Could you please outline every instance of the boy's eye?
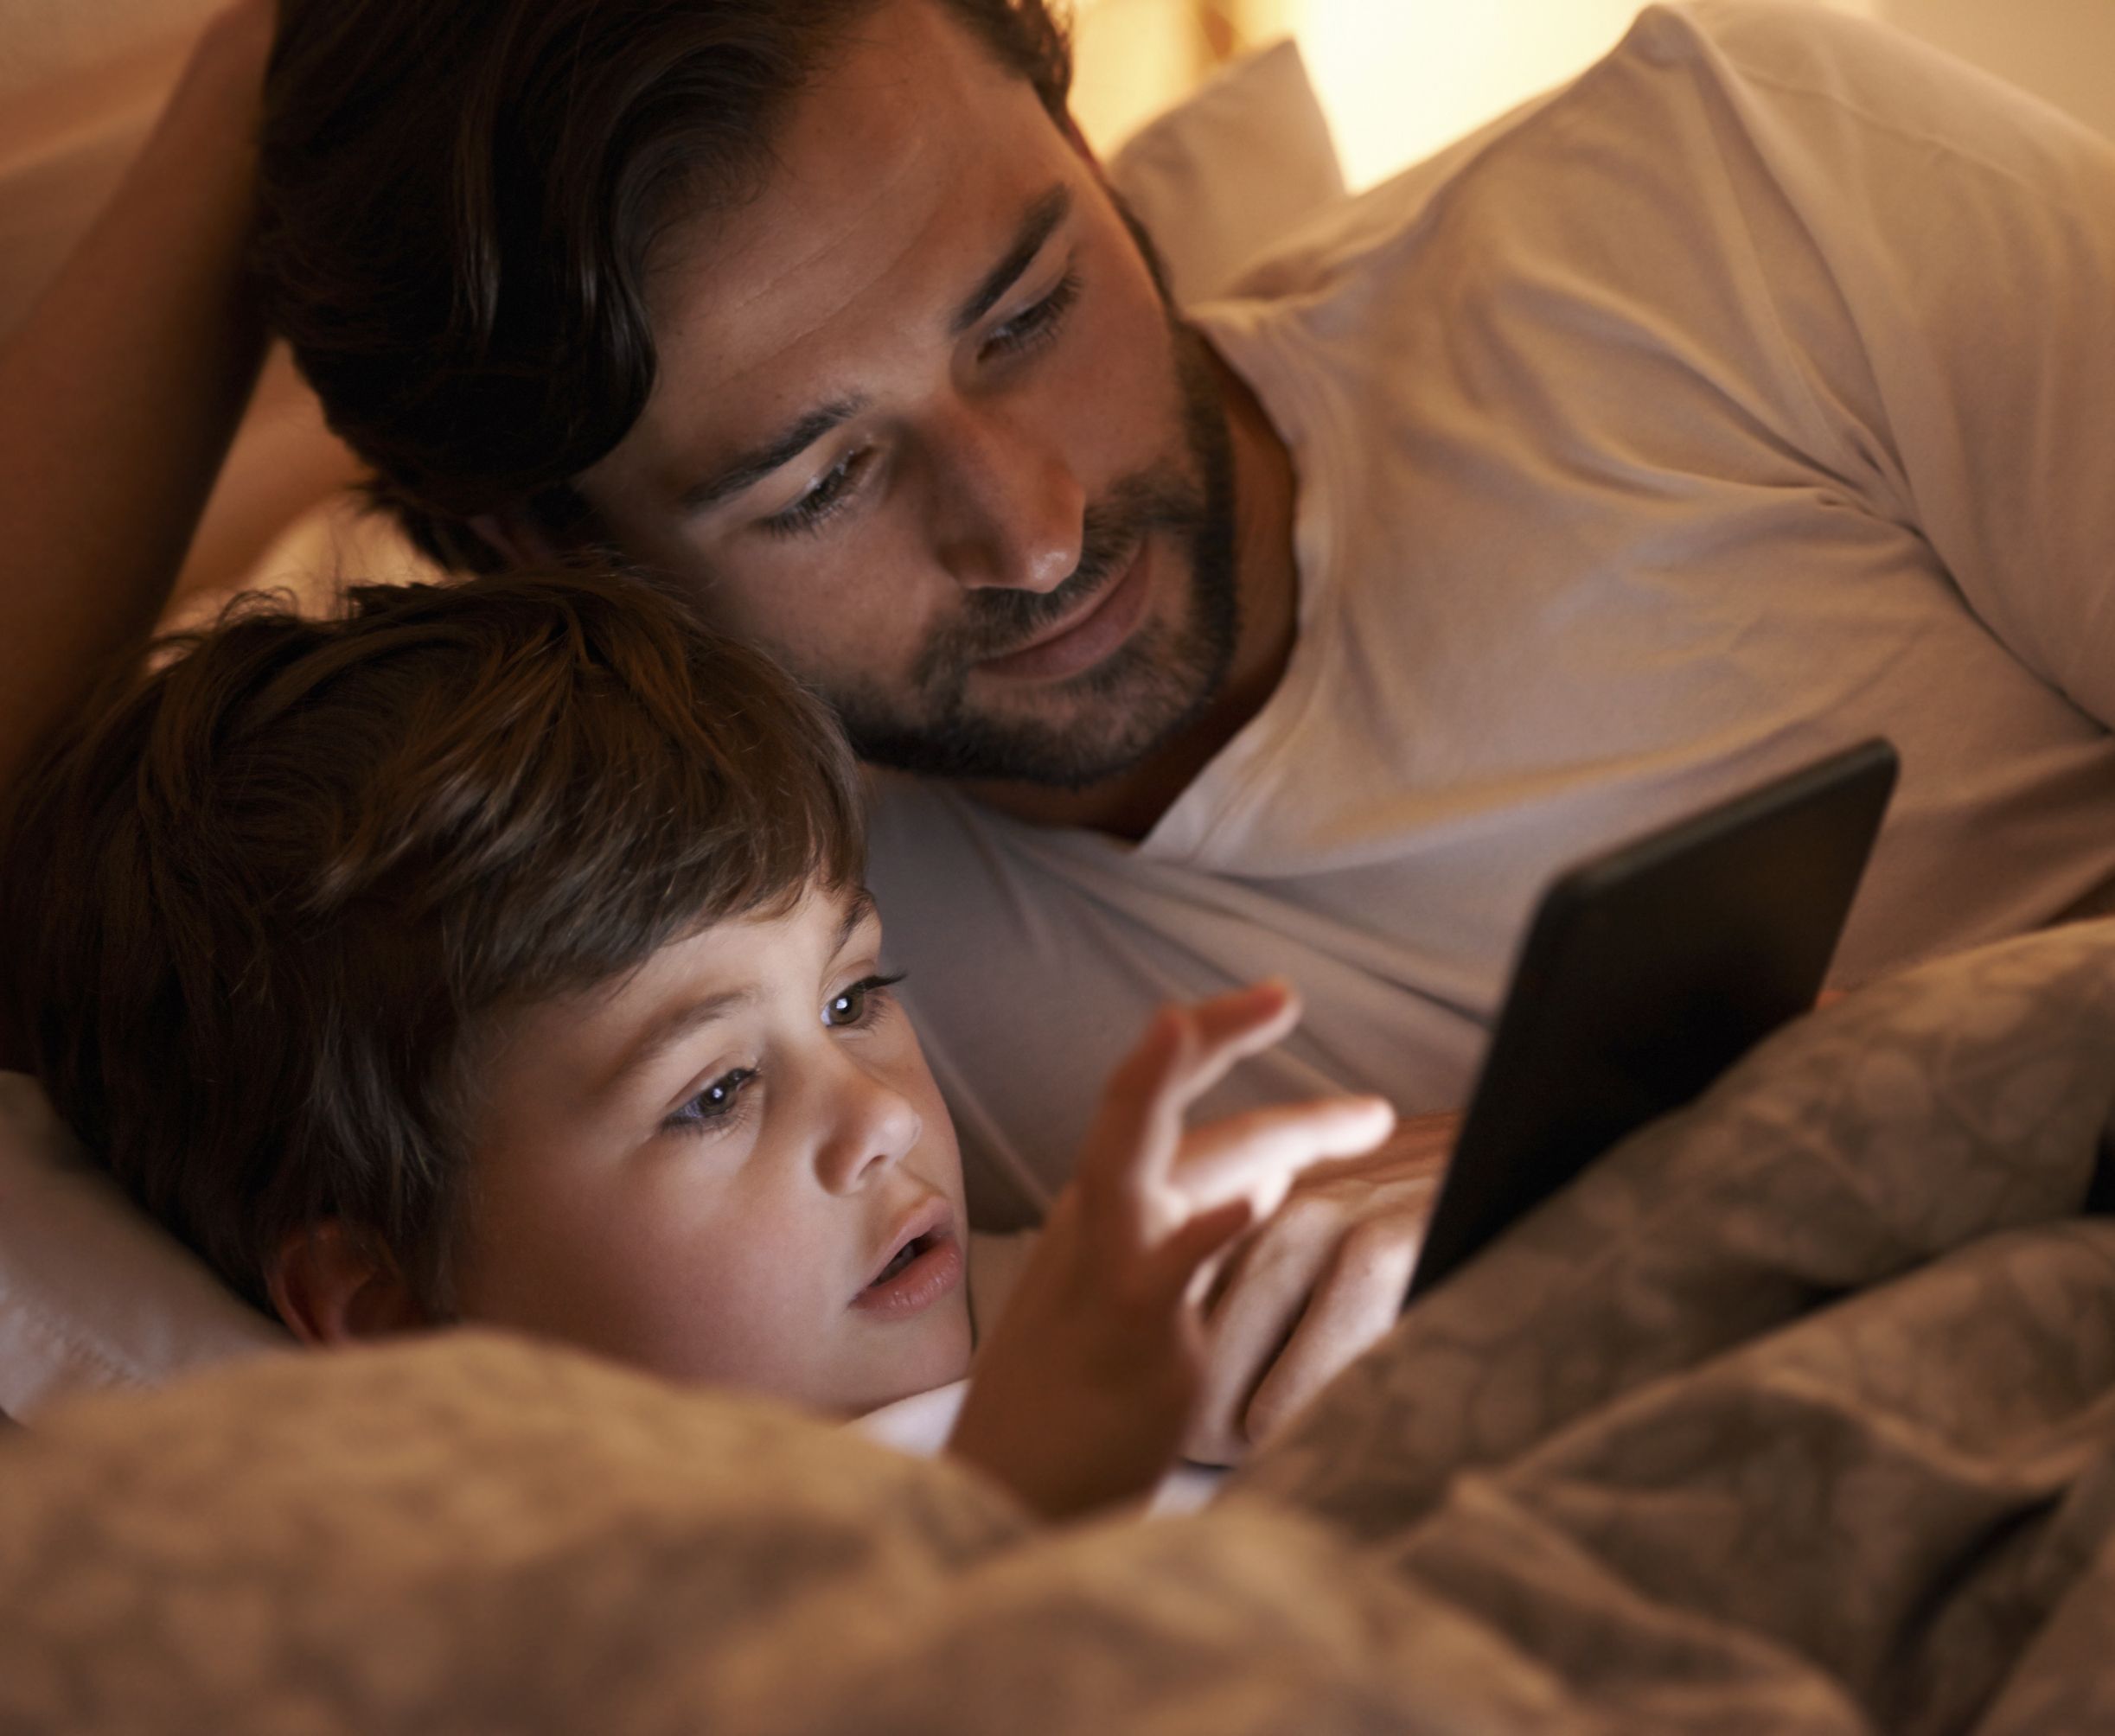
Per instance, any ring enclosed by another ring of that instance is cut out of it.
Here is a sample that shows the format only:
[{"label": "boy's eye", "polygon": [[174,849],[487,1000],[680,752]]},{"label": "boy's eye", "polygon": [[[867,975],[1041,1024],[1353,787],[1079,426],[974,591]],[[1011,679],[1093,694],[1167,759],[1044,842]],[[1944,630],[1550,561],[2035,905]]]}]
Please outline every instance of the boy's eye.
[{"label": "boy's eye", "polygon": [[706,1085],[668,1118],[670,1127],[696,1129],[718,1126],[731,1120],[738,1109],[742,1091],[757,1077],[753,1068],[740,1068],[731,1070]]},{"label": "boy's eye", "polygon": [[827,1001],[823,1011],[824,1024],[834,1027],[858,1026],[867,1023],[878,1009],[885,991],[903,980],[902,973],[867,977],[853,984]]}]

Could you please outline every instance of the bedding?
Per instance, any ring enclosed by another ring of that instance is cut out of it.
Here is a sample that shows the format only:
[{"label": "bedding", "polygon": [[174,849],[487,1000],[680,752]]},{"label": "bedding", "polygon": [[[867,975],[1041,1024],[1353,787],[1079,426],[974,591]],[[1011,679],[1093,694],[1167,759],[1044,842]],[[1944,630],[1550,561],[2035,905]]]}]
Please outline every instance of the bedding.
[{"label": "bedding", "polygon": [[2007,942],[1869,989],[1778,1034],[1691,1107],[1630,1139],[1434,1294],[1198,1516],[1046,1532],[967,1471],[896,1455],[757,1401],[674,1390],[564,1354],[468,1334],[325,1358],[266,1358],[148,1395],[84,1400],[0,1446],[0,1729],[546,1730],[1339,1732],[2083,1731],[2115,1723],[2115,1222],[2086,1215],[2115,1107],[2115,926],[2102,922]]}]

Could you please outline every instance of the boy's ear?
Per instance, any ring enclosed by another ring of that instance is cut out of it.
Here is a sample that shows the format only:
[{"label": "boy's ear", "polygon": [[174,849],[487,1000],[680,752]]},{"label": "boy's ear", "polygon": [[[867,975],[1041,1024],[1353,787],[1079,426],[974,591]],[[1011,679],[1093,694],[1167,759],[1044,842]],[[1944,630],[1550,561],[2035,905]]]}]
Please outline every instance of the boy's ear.
[{"label": "boy's ear", "polygon": [[342,1344],[412,1331],[431,1323],[397,1263],[377,1240],[336,1219],[291,1232],[281,1246],[267,1276],[268,1291],[282,1322],[298,1340],[311,1345]]}]

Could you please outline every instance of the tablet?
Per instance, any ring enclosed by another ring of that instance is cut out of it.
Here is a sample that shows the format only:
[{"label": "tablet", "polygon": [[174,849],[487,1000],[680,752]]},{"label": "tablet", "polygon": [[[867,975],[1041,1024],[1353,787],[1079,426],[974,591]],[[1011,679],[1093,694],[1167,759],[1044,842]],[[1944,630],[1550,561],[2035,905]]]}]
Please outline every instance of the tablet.
[{"label": "tablet", "polygon": [[1412,1299],[1431,1290],[1510,1224],[1574,1178],[1588,1162],[1645,1122],[1686,1104],[1764,1036],[1815,1004],[1898,774],[1898,757],[1889,744],[1875,738],[1587,861],[1564,873],[1545,893],[1527,935],[1409,1288]]}]

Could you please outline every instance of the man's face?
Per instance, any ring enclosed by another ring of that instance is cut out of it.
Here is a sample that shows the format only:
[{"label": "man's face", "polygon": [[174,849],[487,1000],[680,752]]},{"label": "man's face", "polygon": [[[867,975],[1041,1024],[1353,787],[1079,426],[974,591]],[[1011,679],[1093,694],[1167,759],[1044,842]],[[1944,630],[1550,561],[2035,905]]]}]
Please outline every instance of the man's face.
[{"label": "man's face", "polygon": [[1236,641],[1231,462],[1224,415],[1201,341],[1174,324],[1145,259],[1090,163],[1044,111],[1031,85],[1004,72],[930,0],[883,0],[800,95],[773,145],[773,167],[760,196],[732,213],[677,224],[655,255],[650,292],[661,368],[652,400],[623,444],[580,479],[582,490],[628,554],[695,583],[718,624],[770,651],[832,699],[866,756],[919,770],[1079,788],[1128,768],[1196,717],[1224,677]]},{"label": "man's face", "polygon": [[726,922],[663,949],[629,978],[596,992],[538,1005],[504,1024],[478,1068],[470,1121],[471,1190],[453,1279],[460,1316],[560,1340],[670,1376],[768,1392],[831,1413],[853,1414],[962,1377],[971,1351],[964,1268],[967,1224],[955,1135],[907,1017],[879,980],[880,923],[865,897],[811,891],[790,914]]}]

